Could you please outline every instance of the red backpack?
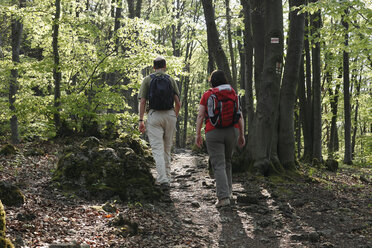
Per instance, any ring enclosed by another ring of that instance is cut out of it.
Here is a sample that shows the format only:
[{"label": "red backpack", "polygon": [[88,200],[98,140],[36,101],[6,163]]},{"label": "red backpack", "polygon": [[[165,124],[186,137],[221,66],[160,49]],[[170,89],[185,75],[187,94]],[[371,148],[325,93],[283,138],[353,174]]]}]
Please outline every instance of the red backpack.
[{"label": "red backpack", "polygon": [[238,122],[240,118],[241,114],[239,108],[239,100],[237,95],[232,87],[228,83],[208,90],[212,92],[207,101],[207,105],[206,114],[209,119],[212,126],[219,128],[223,128],[232,126]]}]

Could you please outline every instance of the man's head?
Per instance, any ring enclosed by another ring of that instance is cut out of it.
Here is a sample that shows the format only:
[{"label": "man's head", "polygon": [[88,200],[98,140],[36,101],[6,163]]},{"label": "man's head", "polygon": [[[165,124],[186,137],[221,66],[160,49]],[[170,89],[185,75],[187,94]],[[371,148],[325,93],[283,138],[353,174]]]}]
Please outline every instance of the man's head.
[{"label": "man's head", "polygon": [[156,58],[155,59],[153,62],[155,71],[157,69],[161,69],[166,68],[166,61],[164,57],[160,56]]},{"label": "man's head", "polygon": [[223,84],[228,84],[228,82],[225,74],[224,71],[220,70],[216,70],[212,72],[209,80],[212,86],[213,87],[217,87]]}]

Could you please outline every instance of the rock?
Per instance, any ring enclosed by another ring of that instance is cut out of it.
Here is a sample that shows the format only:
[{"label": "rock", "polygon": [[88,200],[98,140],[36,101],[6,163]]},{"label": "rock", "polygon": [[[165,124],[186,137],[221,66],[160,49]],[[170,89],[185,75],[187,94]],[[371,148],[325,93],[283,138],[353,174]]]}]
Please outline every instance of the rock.
[{"label": "rock", "polygon": [[111,213],[115,213],[117,209],[115,206],[109,203],[107,203],[103,205],[102,208],[104,211]]},{"label": "rock", "polygon": [[9,239],[8,239],[4,237],[0,237],[0,247],[3,248],[14,248],[14,246]]},{"label": "rock", "polygon": [[119,214],[113,221],[109,223],[110,226],[114,226],[117,227],[117,231],[119,235],[126,237],[130,236],[134,236],[137,235],[139,230],[138,223],[132,221],[126,218],[125,219],[123,214]]},{"label": "rock", "polygon": [[17,153],[17,148],[11,144],[5,144],[0,150],[0,155],[6,155],[4,156],[13,155]]},{"label": "rock", "polygon": [[6,229],[6,216],[3,205],[0,199],[0,247],[3,248],[14,248],[14,246],[9,239],[7,239],[5,235]]},{"label": "rock", "polygon": [[90,149],[94,148],[98,148],[100,144],[100,143],[99,139],[93,136],[92,136],[88,138],[81,144],[82,149],[83,148]]},{"label": "rock", "polygon": [[193,222],[191,218],[185,218],[183,221],[184,223],[189,224],[193,224]]},{"label": "rock", "polygon": [[305,199],[295,199],[292,204],[293,207],[299,208],[304,206],[307,202],[307,200]]},{"label": "rock", "polygon": [[325,242],[321,244],[320,247],[323,248],[334,248],[335,247],[332,243],[328,242]]},{"label": "rock", "polygon": [[199,208],[200,207],[200,203],[196,201],[193,201],[191,204],[191,206],[195,208]]},{"label": "rock", "polygon": [[6,226],[6,218],[4,208],[1,201],[0,202],[0,236],[5,236]]},{"label": "rock", "polygon": [[91,246],[83,244],[78,244],[77,242],[73,242],[71,243],[66,243],[56,244],[52,244],[48,247],[51,248],[88,248]]},{"label": "rock", "polygon": [[15,186],[9,183],[3,182],[4,181],[0,182],[0,199],[3,203],[4,205],[9,206],[16,206],[18,207],[24,204],[25,200],[25,198],[23,194],[18,187]]},{"label": "rock", "polygon": [[309,241],[313,243],[319,242],[320,238],[320,235],[316,232],[310,232],[312,233],[299,234],[295,234],[291,236],[291,240],[304,241]]},{"label": "rock", "polygon": [[[119,139],[106,145],[94,137],[89,137],[87,140],[83,141],[81,145],[68,149],[59,160],[53,179],[59,183],[62,189],[74,192],[81,196],[88,198],[95,198],[107,200],[117,195],[124,201],[130,200],[147,201],[159,200],[162,193],[155,185],[155,181],[150,170],[154,165],[151,159],[147,159],[147,150],[140,142],[128,137],[124,139]],[[123,144],[123,140],[128,142]]]},{"label": "rock", "polygon": [[18,213],[16,217],[17,220],[22,221],[31,221],[35,219],[36,217],[37,216],[33,213],[28,213],[24,212],[26,213]]}]

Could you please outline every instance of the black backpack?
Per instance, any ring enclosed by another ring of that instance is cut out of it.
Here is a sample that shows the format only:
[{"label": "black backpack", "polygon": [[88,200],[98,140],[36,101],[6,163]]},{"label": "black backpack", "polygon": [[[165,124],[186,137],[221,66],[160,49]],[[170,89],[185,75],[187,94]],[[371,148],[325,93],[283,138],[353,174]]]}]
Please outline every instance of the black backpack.
[{"label": "black backpack", "polygon": [[149,76],[151,77],[149,93],[149,107],[150,109],[159,110],[169,110],[173,108],[174,96],[174,91],[172,86],[171,83],[169,75],[163,74],[158,75],[152,74]]}]

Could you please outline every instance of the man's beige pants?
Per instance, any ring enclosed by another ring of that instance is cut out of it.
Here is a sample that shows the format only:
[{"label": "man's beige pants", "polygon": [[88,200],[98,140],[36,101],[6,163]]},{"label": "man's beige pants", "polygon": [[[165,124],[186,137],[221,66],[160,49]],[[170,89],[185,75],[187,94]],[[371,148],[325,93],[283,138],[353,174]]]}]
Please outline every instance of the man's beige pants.
[{"label": "man's beige pants", "polygon": [[170,175],[171,151],[173,140],[174,135],[176,128],[176,124],[177,118],[174,110],[153,110],[151,109],[148,114],[147,123],[147,133],[150,143],[152,151],[153,156],[156,164],[157,177],[156,181],[160,184],[166,183],[170,183]]}]

